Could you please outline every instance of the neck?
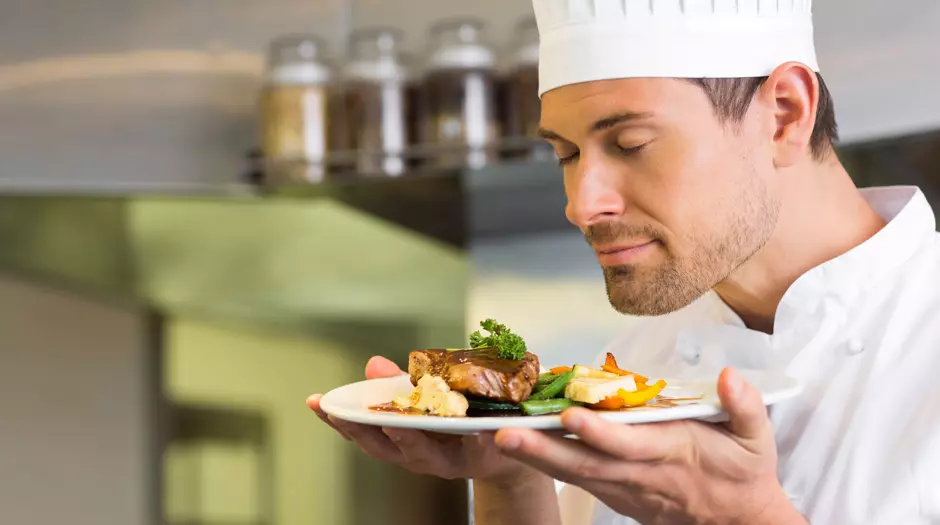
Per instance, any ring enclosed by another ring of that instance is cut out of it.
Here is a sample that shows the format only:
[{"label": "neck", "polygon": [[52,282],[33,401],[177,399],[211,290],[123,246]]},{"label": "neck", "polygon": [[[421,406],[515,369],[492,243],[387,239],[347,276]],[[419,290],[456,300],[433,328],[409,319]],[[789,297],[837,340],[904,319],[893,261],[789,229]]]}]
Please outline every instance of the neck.
[{"label": "neck", "polygon": [[809,161],[804,165],[787,169],[788,173],[782,174],[786,181],[780,192],[780,211],[777,228],[766,245],[724,281],[715,287],[715,291],[742,319],[749,328],[767,333],[773,333],[776,310],[785,293],[800,276],[823,263],[847,252],[865,241],[884,227],[885,222],[865,201],[834,153],[822,163]]}]

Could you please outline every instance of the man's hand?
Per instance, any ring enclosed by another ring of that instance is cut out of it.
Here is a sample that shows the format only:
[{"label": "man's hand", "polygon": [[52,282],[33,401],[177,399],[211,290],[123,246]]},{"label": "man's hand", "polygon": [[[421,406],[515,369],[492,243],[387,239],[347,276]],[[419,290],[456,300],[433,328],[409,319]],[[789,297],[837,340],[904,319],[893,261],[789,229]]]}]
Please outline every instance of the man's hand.
[{"label": "man's hand", "polygon": [[[373,458],[396,464],[413,472],[449,479],[464,478],[474,480],[475,522],[481,525],[512,523],[516,525],[560,525],[560,519],[553,480],[543,474],[504,455],[495,445],[493,435],[461,436],[430,433],[414,430],[375,427],[351,423],[328,416],[319,407],[321,395],[314,395],[307,399],[307,405],[327,424],[348,440],[355,442],[361,449]],[[393,377],[404,373],[392,362],[382,357],[373,357],[366,366],[366,379]]]},{"label": "man's hand", "polygon": [[[414,473],[430,475],[446,479],[471,478],[513,478],[522,471],[532,472],[516,461],[503,455],[493,442],[493,435],[464,436],[430,433],[417,430],[378,427],[351,423],[326,415],[319,407],[321,395],[317,394],[306,399],[308,407],[346,439],[354,442],[368,455],[379,460],[399,465]],[[366,379],[372,379],[397,376],[405,373],[393,362],[381,357],[373,357],[366,366]]]},{"label": "man's hand", "polygon": [[505,429],[496,434],[496,443],[506,453],[556,479],[582,487],[618,513],[632,517],[644,524],[706,524],[790,525],[806,523],[786,497],[776,477],[777,456],[773,430],[760,394],[734,370],[726,369],[719,378],[718,395],[730,418],[728,423],[719,426],[687,420],[645,425],[624,425],[607,422],[591,411],[583,408],[568,409],[562,416],[563,425],[581,440],[558,438],[527,429]]}]

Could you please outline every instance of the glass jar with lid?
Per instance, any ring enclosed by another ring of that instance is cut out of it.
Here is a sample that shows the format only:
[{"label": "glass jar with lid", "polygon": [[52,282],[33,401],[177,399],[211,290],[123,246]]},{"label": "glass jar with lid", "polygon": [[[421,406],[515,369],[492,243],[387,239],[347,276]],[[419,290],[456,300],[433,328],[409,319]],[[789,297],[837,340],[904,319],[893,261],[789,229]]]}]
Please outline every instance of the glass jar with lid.
[{"label": "glass jar with lid", "polygon": [[495,160],[495,148],[500,132],[495,102],[495,53],[485,42],[483,33],[484,25],[480,20],[469,18],[443,21],[432,28],[433,50],[428,60],[426,75],[420,99],[421,105],[422,142],[434,147],[429,159],[431,165],[437,167],[468,167],[477,168]]},{"label": "glass jar with lid", "polygon": [[413,138],[409,136],[408,121],[409,109],[408,84],[411,78],[410,60],[400,49],[402,36],[399,31],[388,28],[370,28],[357,31],[351,36],[350,49],[350,59],[345,68],[346,111],[351,149],[355,151],[356,172],[363,175],[380,174],[395,176],[403,174],[407,168],[406,151]]},{"label": "glass jar with lid", "polygon": [[279,37],[270,44],[265,84],[261,99],[261,147],[264,160],[266,182],[318,182],[326,176],[330,167],[330,152],[344,147],[341,113],[342,107],[335,68],[326,56],[324,43],[316,35],[296,34]]}]

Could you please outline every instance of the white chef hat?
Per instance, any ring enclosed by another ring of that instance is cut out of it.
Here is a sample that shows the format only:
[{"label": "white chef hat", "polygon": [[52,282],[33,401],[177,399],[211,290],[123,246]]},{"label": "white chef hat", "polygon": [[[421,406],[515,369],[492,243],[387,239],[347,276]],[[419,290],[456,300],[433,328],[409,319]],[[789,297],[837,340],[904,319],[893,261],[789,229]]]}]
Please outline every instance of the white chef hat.
[{"label": "white chef hat", "polygon": [[814,40],[811,0],[533,0],[540,35],[539,96],[552,89],[570,84],[607,79],[646,77],[692,78],[738,78],[766,76],[784,62],[798,61],[818,72]]}]

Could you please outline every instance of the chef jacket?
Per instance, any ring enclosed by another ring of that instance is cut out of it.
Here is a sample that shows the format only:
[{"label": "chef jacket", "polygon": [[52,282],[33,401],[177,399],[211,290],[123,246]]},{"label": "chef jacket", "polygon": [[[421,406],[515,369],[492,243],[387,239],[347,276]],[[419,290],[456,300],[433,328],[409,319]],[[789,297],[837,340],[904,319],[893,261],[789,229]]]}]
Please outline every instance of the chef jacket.
[{"label": "chef jacket", "polygon": [[[724,366],[785,373],[804,385],[800,396],[770,407],[779,455],[778,479],[795,506],[813,525],[913,525],[940,524],[940,249],[933,211],[921,191],[913,186],[862,189],[863,196],[888,225],[856,248],[805,273],[788,289],[777,308],[772,335],[750,330],[713,291],[673,314],[639,320],[605,350],[612,352],[623,367],[641,371],[663,369],[675,376],[716,377]],[[633,525],[633,519],[620,516],[579,488],[559,484],[559,501],[565,525]]]}]

